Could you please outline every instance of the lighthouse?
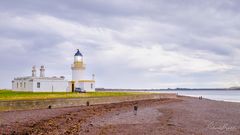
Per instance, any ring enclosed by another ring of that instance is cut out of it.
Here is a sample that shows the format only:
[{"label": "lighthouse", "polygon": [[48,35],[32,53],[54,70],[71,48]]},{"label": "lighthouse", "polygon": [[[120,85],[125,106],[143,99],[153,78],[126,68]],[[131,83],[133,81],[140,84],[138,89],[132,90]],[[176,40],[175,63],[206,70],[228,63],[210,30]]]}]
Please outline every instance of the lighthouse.
[{"label": "lighthouse", "polygon": [[77,51],[74,56],[74,62],[71,67],[72,71],[72,81],[76,81],[74,82],[81,80],[83,80],[84,76],[84,74],[85,66],[83,62],[83,56],[79,50],[78,48]]},{"label": "lighthouse", "polygon": [[85,80],[84,77],[84,72],[86,68],[83,58],[83,56],[79,49],[77,49],[77,51],[74,56],[74,61],[71,67],[72,73],[72,81],[69,82],[69,85],[70,91],[75,92],[75,91],[80,92],[91,92],[95,91],[95,82],[94,78],[91,80]]}]

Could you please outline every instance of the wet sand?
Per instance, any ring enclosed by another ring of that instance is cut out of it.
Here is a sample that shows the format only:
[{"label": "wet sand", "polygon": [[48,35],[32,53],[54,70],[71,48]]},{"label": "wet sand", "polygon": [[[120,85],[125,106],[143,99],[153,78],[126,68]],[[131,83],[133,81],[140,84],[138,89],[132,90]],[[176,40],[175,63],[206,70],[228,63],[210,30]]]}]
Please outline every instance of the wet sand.
[{"label": "wet sand", "polygon": [[[70,108],[50,109],[33,110],[23,111],[18,111],[0,112],[0,133],[3,134],[67,134],[96,135],[114,135],[112,134],[121,135],[140,135],[144,134],[151,135],[170,135],[174,134],[183,135],[189,134],[198,135],[203,135],[207,134],[212,135],[230,135],[228,134],[236,135],[240,135],[240,103],[235,103],[215,101],[205,99],[201,100],[196,98],[184,97],[180,97],[177,99],[167,99],[149,100],[100,105],[74,107]],[[138,105],[138,110],[136,116],[133,107]]]}]

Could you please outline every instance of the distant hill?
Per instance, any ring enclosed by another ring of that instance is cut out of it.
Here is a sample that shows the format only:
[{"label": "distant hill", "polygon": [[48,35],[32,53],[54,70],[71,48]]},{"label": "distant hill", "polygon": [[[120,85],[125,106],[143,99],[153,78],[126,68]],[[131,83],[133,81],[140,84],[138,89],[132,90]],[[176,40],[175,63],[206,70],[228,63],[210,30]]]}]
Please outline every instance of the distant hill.
[{"label": "distant hill", "polygon": [[240,90],[240,86],[233,86],[235,87],[231,87],[228,89],[235,90]]},{"label": "distant hill", "polygon": [[240,90],[240,87],[231,87],[229,88],[175,88],[171,89],[173,88],[161,89],[116,89],[112,88],[114,89],[110,88],[96,88],[96,91],[165,91],[165,90],[169,91],[173,90],[171,91],[179,90],[184,91],[199,90]]}]

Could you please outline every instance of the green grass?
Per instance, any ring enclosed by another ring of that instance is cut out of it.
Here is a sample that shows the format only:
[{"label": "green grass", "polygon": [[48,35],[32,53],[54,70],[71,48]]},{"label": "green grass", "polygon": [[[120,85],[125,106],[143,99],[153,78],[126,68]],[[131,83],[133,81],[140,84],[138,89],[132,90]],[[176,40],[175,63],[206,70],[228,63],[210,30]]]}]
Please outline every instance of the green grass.
[{"label": "green grass", "polygon": [[0,90],[0,101],[3,100],[28,100],[45,99],[63,98],[78,98],[95,97],[99,97],[116,96],[126,96],[131,95],[142,94],[144,93],[134,92],[97,92],[79,93],[75,93],[57,92],[52,92],[54,93],[48,92],[16,92],[9,90]]}]

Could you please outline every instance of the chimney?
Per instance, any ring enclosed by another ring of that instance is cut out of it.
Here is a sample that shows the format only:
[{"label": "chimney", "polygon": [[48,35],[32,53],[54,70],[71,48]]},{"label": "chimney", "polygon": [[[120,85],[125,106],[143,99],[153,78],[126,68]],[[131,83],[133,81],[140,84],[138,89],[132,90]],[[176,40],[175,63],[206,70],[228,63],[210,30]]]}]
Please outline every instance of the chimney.
[{"label": "chimney", "polygon": [[45,69],[43,65],[42,65],[40,69],[40,77],[45,77]]},{"label": "chimney", "polygon": [[32,77],[36,77],[36,66],[33,66],[32,69]]}]

